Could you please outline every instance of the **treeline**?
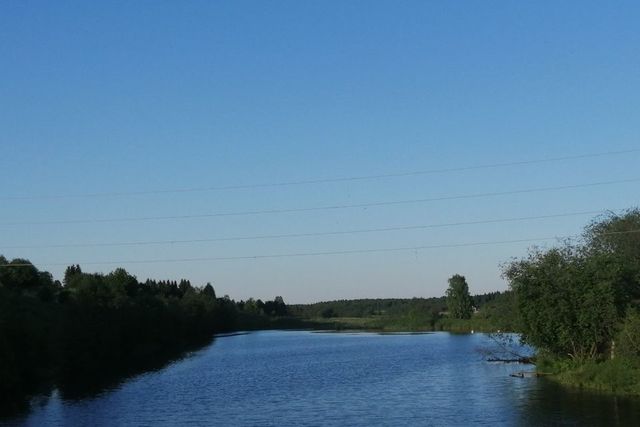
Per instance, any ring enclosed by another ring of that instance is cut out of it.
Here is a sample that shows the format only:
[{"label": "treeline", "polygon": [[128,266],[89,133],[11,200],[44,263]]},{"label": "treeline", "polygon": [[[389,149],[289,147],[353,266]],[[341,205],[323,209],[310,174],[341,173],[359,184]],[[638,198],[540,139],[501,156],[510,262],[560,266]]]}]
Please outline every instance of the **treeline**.
[{"label": "treeline", "polygon": [[554,372],[564,382],[596,388],[603,388],[640,394],[640,210],[632,209],[620,215],[610,214],[594,221],[586,227],[580,240],[563,244],[547,250],[533,250],[526,258],[513,261],[505,266],[504,273],[515,296],[522,338],[537,349],[540,357],[539,369]]},{"label": "treeline", "polygon": [[377,330],[390,329],[420,330],[432,328],[444,306],[443,298],[413,298],[411,299],[366,299],[329,301],[310,304],[293,305],[289,307],[291,314],[303,319],[307,319],[315,323],[315,327],[321,329],[373,329]]},{"label": "treeline", "polygon": [[[402,315],[412,310],[429,311],[437,314],[447,310],[447,302],[446,297],[421,298],[395,298],[341,300],[327,301],[309,304],[295,304],[288,306],[291,314],[307,318],[330,317],[363,317],[375,315]],[[473,304],[478,309],[500,299],[503,292],[493,292],[472,296]]]},{"label": "treeline", "polygon": [[340,327],[343,323],[339,322],[344,318],[368,319],[367,323],[347,322],[346,325],[363,329],[426,330],[444,329],[515,330],[517,320],[513,305],[513,294],[509,291],[504,292],[494,292],[470,296],[474,313],[468,321],[458,321],[449,315],[449,305],[446,297],[416,298],[362,299],[327,301],[310,304],[289,305],[289,313],[300,318],[325,321],[324,326],[331,326],[332,319],[336,321],[335,326]]},{"label": "treeline", "polygon": [[390,299],[365,299],[345,300],[327,301],[310,304],[303,304],[291,305],[289,308],[292,314],[300,317],[311,318],[352,317],[364,317],[378,315],[401,315],[414,310],[425,312],[435,312],[436,314],[446,308],[446,303],[444,298],[419,298],[405,299],[394,298]]},{"label": "treeline", "polygon": [[54,280],[49,273],[40,271],[27,260],[17,259],[10,261],[0,255],[0,410],[9,411],[24,406],[29,395],[56,386],[65,396],[83,393],[128,374],[160,366],[190,348],[210,342],[214,333],[247,328],[252,329],[268,326],[278,316],[286,315],[288,308],[281,297],[265,302],[252,300],[236,302],[227,297],[217,298],[213,286],[195,287],[187,280],[141,282],[121,268],[105,275],[84,273],[78,265],[67,268],[63,284]]}]

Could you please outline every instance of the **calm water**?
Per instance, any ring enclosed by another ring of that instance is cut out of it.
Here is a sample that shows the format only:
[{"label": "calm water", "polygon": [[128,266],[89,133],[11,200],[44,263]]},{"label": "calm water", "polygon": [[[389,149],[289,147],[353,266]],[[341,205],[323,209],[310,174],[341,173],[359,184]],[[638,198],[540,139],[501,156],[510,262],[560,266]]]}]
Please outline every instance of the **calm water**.
[{"label": "calm water", "polygon": [[51,425],[118,426],[233,425],[347,426],[392,425],[571,425],[640,425],[640,402],[563,390],[543,380],[511,378],[508,373],[529,368],[521,365],[495,364],[484,362],[477,349],[488,344],[484,335],[454,335],[443,333],[416,335],[392,335],[269,331],[219,338],[211,345],[161,370],[135,377],[113,389],[83,400],[68,401],[54,395],[39,402],[27,416],[12,420],[8,425],[46,426]]}]

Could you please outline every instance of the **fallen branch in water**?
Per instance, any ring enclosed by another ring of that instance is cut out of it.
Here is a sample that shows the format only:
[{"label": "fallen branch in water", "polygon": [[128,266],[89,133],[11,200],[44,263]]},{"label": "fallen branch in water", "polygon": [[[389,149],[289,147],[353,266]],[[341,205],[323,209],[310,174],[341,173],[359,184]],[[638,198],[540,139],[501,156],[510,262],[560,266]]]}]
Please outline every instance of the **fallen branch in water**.
[{"label": "fallen branch in water", "polygon": [[535,359],[531,357],[527,357],[507,358],[499,358],[491,357],[486,359],[489,362],[514,363],[531,364],[535,364]]},{"label": "fallen branch in water", "polygon": [[490,362],[511,363],[535,364],[535,356],[526,354],[525,353],[517,335],[513,334],[508,334],[500,332],[486,334],[487,336],[492,342],[492,346],[477,349],[478,352],[484,355],[486,361]]},{"label": "fallen branch in water", "polygon": [[532,377],[539,377],[547,375],[551,375],[548,373],[546,373],[534,371],[520,371],[522,372],[518,372],[510,374],[511,377],[523,378]]}]

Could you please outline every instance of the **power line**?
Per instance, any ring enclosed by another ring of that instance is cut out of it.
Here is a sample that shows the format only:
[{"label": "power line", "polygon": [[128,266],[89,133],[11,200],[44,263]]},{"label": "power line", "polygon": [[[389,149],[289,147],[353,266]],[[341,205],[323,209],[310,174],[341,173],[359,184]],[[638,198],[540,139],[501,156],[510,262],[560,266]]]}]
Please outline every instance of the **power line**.
[{"label": "power line", "polygon": [[[41,265],[50,266],[66,266],[74,264],[89,265],[112,265],[141,264],[175,263],[190,262],[213,261],[232,261],[236,260],[285,258],[338,255],[395,252],[424,250],[494,245],[565,239],[575,238],[581,235],[569,235],[567,236],[559,236],[506,240],[433,245],[428,245],[409,247],[379,248],[335,251],[309,252],[241,256],[217,257],[175,258],[169,259],[102,261],[74,263],[44,263]],[[602,235],[609,235],[639,233],[640,229],[606,233]],[[6,264],[0,265],[0,267],[30,267],[34,264],[26,263],[21,264]]]},{"label": "power line", "polygon": [[609,181],[550,187],[544,187],[498,192],[492,192],[440,197],[365,203],[322,206],[302,208],[291,208],[264,210],[257,210],[186,215],[108,218],[98,219],[80,219],[62,220],[2,222],[0,225],[35,225],[58,224],[103,223],[149,221],[159,220],[190,219],[271,214],[294,213],[333,210],[387,206],[409,204],[415,204],[442,201],[491,197],[542,192],[574,189],[638,182],[640,178]]},{"label": "power line", "polygon": [[176,189],[161,189],[142,191],[103,192],[71,194],[2,196],[0,200],[20,200],[53,199],[88,198],[113,197],[152,195],[203,192],[266,188],[345,182],[383,179],[448,173],[487,169],[538,164],[619,155],[637,153],[640,149],[623,150],[575,155],[499,163],[485,164],[450,168],[432,169],[382,174],[300,180],[266,183],[240,184],[235,185],[199,187]]},{"label": "power line", "polygon": [[490,219],[471,221],[455,222],[418,225],[397,226],[362,229],[329,231],[325,232],[292,233],[226,237],[191,239],[187,239],[114,242],[73,243],[67,244],[32,245],[3,246],[4,249],[35,249],[58,248],[89,247],[147,246],[151,245],[201,243],[233,241],[311,237],[368,233],[412,230],[486,224],[514,222],[534,220],[598,214],[617,211],[615,210],[594,210],[533,216]]}]

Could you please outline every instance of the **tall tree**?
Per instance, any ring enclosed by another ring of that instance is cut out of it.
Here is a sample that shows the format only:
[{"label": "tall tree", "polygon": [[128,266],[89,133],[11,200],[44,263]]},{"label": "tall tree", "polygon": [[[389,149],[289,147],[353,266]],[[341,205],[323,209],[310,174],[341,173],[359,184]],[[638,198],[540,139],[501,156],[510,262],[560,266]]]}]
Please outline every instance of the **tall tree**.
[{"label": "tall tree", "polygon": [[459,319],[469,319],[473,312],[473,308],[472,299],[469,293],[468,285],[464,276],[456,274],[448,279],[449,286],[446,292],[448,310],[451,317]]},{"label": "tall tree", "polygon": [[202,294],[211,299],[215,300],[216,298],[215,290],[214,289],[212,285],[208,282],[205,286],[202,291]]}]

